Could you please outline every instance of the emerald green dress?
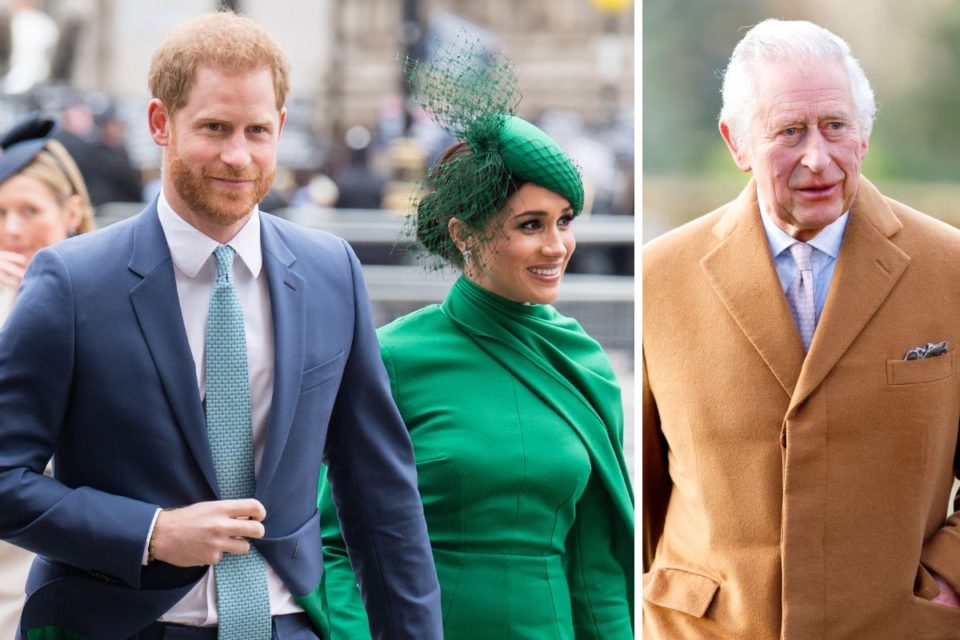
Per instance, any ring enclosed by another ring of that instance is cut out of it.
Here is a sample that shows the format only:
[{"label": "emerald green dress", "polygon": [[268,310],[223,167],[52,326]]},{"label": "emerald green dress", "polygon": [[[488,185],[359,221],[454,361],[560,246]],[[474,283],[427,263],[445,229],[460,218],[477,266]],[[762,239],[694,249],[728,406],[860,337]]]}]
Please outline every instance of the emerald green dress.
[{"label": "emerald green dress", "polygon": [[[415,447],[419,484],[440,583],[445,636],[453,640],[494,639],[564,640],[578,638],[616,640],[633,638],[633,498],[622,454],[622,404],[614,375],[602,348],[573,321],[560,315],[550,305],[522,305],[496,296],[461,277],[442,305],[425,307],[382,328],[377,334],[394,395]],[[323,629],[330,640],[369,638],[364,610],[338,527],[329,487],[321,480],[321,505],[326,572],[319,594]]]}]

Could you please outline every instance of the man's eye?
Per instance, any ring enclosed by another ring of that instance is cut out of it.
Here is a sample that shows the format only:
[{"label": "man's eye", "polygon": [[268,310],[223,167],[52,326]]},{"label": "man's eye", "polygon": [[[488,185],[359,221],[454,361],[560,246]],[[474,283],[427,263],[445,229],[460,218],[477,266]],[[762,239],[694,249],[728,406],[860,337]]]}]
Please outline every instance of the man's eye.
[{"label": "man's eye", "polygon": [[214,131],[218,131],[222,130],[222,125],[219,123],[209,123],[206,125],[209,130]]},{"label": "man's eye", "polygon": [[787,136],[794,136],[798,134],[799,132],[799,128],[795,127],[789,127],[783,130],[783,134]]}]

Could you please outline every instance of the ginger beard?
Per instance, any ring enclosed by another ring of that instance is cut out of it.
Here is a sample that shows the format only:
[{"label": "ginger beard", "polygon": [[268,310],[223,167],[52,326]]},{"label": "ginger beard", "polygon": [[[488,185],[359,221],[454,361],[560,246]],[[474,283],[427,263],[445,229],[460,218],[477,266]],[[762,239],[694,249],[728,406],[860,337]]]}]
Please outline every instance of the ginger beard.
[{"label": "ginger beard", "polygon": [[[238,221],[248,214],[269,192],[275,173],[275,167],[267,173],[260,170],[253,164],[245,171],[239,171],[221,163],[209,165],[192,166],[181,158],[176,147],[175,136],[172,136],[169,148],[169,172],[172,185],[176,192],[188,207],[196,214],[221,225],[228,225]],[[215,179],[252,180],[252,187],[233,189],[222,186]]]}]

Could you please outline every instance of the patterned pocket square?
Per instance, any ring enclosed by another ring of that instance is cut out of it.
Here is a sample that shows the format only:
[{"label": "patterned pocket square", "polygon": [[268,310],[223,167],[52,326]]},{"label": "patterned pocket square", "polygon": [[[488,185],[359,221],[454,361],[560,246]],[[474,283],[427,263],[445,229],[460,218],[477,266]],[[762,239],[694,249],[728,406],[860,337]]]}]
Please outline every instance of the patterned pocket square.
[{"label": "patterned pocket square", "polygon": [[948,352],[948,346],[946,341],[935,343],[927,343],[921,346],[915,347],[909,350],[905,355],[903,360],[912,360],[930,358],[940,356]]}]

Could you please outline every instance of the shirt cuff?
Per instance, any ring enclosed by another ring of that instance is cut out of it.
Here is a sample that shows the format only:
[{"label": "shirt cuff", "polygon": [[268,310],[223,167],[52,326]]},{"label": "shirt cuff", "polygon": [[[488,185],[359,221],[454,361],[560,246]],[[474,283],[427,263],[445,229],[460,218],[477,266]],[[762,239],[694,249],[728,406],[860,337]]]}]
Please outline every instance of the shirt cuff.
[{"label": "shirt cuff", "polygon": [[144,546],[142,557],[141,565],[145,567],[148,563],[149,555],[149,545],[157,519],[162,509],[157,508],[149,529]]}]

